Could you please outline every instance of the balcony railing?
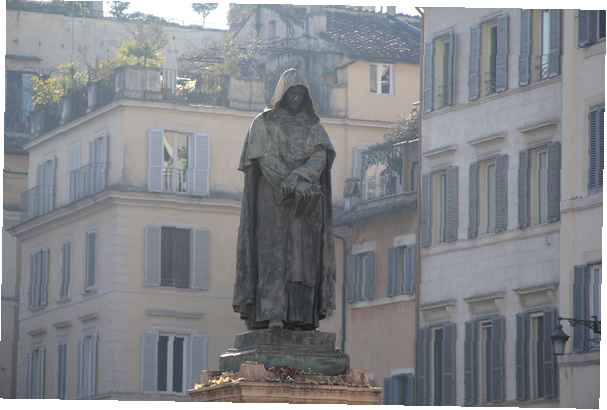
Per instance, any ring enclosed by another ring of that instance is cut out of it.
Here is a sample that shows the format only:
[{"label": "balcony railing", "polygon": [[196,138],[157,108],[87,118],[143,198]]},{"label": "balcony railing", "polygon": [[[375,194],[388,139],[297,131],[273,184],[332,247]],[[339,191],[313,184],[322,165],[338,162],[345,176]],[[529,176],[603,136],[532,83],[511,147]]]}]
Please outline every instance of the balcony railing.
[{"label": "balcony railing", "polygon": [[188,170],[176,167],[162,167],[162,191],[165,192],[178,193],[182,192],[183,193],[188,192],[189,187],[188,180]]},{"label": "balcony railing", "polygon": [[55,187],[52,185],[39,185],[25,191],[21,194],[23,207],[24,211],[23,216],[23,220],[27,220],[31,218],[47,214],[55,208]]},{"label": "balcony railing", "polygon": [[104,190],[106,186],[106,175],[108,167],[108,162],[100,162],[86,165],[77,169],[70,171],[69,178],[69,201],[72,202],[88,196],[93,195]]}]

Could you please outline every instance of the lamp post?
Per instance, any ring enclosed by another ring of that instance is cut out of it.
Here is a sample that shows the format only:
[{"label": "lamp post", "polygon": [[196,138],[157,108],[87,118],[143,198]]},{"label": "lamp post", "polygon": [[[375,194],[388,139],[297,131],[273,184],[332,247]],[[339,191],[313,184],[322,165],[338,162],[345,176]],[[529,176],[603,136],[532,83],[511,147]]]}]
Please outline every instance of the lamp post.
[{"label": "lamp post", "polygon": [[558,323],[553,332],[551,338],[555,355],[559,356],[564,354],[566,344],[569,338],[569,337],[563,330],[560,322],[564,320],[569,322],[571,326],[583,326],[589,328],[596,334],[601,334],[601,323],[596,316],[592,316],[592,320],[587,320],[559,317],[558,319]]}]

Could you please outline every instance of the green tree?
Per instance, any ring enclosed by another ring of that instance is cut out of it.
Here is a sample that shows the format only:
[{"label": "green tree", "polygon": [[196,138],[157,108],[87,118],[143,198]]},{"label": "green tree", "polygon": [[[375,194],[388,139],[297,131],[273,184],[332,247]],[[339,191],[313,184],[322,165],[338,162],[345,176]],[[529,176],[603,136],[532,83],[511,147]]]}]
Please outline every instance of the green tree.
[{"label": "green tree", "polygon": [[194,11],[202,16],[202,26],[204,27],[206,19],[207,16],[214,10],[218,7],[218,3],[192,3],[192,8]]},{"label": "green tree", "polygon": [[127,18],[128,15],[125,13],[128,8],[130,4],[130,2],[118,1],[112,1],[111,10],[110,12],[112,16],[113,16],[118,19],[123,19]]},{"label": "green tree", "polygon": [[161,50],[166,46],[168,41],[163,31],[162,27],[158,24],[148,24],[138,21],[134,29],[130,31],[131,39],[124,41],[118,51],[117,63],[125,65],[141,65],[145,67],[161,67],[164,62],[164,56]]}]

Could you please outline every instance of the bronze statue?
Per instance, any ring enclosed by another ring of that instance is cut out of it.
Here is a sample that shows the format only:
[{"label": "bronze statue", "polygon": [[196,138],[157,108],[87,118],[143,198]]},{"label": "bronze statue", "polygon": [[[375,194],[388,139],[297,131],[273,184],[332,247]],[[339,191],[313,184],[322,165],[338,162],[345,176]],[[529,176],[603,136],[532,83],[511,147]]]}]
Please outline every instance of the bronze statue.
[{"label": "bronze statue", "polygon": [[233,306],[250,330],[279,326],[294,330],[315,330],[320,320],[331,314],[335,306],[335,261],[333,241],[331,234],[331,167],[335,157],[335,150],[314,109],[307,85],[295,69],[289,69],[282,74],[277,84],[271,106],[255,117],[248,131],[242,152],[239,168],[245,176],[238,241],[236,282],[234,288]]}]

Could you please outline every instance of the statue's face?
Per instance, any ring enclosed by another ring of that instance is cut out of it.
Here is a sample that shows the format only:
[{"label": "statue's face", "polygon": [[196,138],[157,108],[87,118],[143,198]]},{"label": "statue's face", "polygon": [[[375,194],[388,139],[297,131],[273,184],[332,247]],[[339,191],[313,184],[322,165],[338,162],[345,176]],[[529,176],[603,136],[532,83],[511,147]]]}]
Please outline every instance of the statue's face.
[{"label": "statue's face", "polygon": [[306,89],[302,86],[296,86],[288,89],[284,97],[284,105],[287,110],[292,113],[296,113],[301,110],[304,102],[306,93]]}]

